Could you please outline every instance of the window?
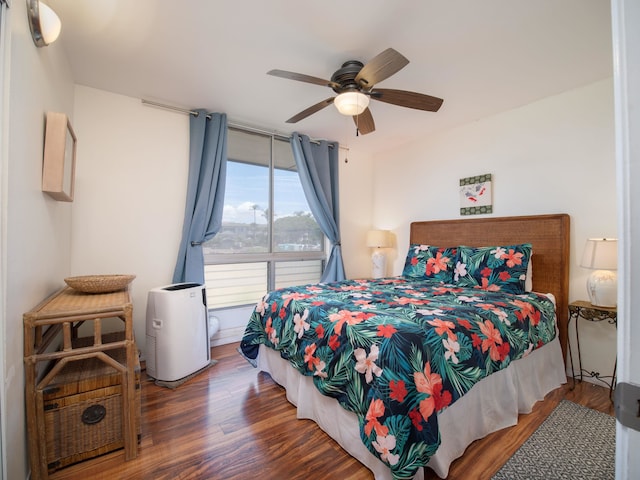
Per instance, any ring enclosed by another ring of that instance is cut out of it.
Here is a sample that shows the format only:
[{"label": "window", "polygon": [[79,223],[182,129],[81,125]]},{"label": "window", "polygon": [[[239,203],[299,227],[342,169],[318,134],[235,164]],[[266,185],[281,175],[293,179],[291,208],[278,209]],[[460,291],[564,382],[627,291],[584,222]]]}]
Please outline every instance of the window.
[{"label": "window", "polygon": [[207,288],[208,304],[210,308],[224,308],[256,303],[266,292],[275,288],[316,282],[320,279],[325,261],[324,236],[311,213],[302,188],[288,139],[229,126],[227,142],[228,154],[225,202],[221,229],[215,237],[204,244],[205,266],[205,280]]}]

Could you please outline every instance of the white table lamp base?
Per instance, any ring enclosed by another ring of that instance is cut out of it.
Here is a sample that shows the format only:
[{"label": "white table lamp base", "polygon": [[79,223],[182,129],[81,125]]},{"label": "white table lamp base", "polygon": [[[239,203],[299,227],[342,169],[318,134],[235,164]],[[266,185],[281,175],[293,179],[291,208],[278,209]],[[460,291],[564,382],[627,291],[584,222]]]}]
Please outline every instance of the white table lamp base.
[{"label": "white table lamp base", "polygon": [[386,274],[386,256],[384,252],[379,248],[375,248],[372,255],[372,278],[383,278]]},{"label": "white table lamp base", "polygon": [[596,270],[587,278],[587,288],[590,301],[593,306],[614,307],[617,305],[617,274],[615,271],[603,270]]}]

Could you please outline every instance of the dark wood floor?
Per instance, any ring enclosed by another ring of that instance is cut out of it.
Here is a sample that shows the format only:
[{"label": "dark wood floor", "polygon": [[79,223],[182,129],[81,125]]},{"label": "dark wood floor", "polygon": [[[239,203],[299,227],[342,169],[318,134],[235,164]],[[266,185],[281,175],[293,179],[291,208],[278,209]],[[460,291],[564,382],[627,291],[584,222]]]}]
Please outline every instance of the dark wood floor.
[{"label": "dark wood floor", "polygon": [[[74,479],[208,479],[245,480],[250,478],[301,480],[343,479],[360,480],[374,478],[369,471],[346,453],[310,420],[296,420],[294,407],[286,401],[284,390],[275,384],[269,375],[257,372],[236,351],[238,343],[213,348],[213,357],[220,361],[215,366],[174,390],[158,387],[143,374],[142,397],[142,439],[137,458],[126,463],[121,450],[62,469],[50,475],[51,480]],[[579,382],[572,391],[570,382],[548,395],[544,402],[538,402],[531,414],[522,415],[517,426],[502,430],[472,444],[461,458],[452,465],[448,479],[488,479],[496,472],[560,402],[564,398],[610,414],[614,413],[606,388]],[[439,478],[428,469],[425,476],[428,480]]]}]

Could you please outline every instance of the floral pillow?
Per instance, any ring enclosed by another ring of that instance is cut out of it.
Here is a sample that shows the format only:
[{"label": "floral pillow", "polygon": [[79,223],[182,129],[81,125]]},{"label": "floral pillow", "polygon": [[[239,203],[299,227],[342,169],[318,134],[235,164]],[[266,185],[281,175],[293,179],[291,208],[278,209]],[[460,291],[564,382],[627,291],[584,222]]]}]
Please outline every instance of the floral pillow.
[{"label": "floral pillow", "polygon": [[406,277],[415,278],[430,279],[446,283],[453,283],[453,270],[456,258],[456,247],[445,248],[433,246],[416,244],[411,244],[406,259],[402,275]]},{"label": "floral pillow", "polygon": [[519,244],[521,245],[476,247],[459,246],[454,275],[454,280],[459,286],[479,288],[490,291],[499,291],[517,294],[525,293],[527,268],[530,260],[532,248],[531,244]]}]

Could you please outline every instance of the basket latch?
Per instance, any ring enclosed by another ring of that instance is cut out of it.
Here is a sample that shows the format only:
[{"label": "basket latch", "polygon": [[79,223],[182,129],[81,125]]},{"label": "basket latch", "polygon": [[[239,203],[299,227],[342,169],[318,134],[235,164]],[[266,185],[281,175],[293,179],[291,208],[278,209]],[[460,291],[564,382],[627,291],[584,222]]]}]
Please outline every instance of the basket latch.
[{"label": "basket latch", "polygon": [[81,418],[83,423],[90,425],[99,423],[106,415],[106,408],[102,405],[91,405],[83,411]]}]

